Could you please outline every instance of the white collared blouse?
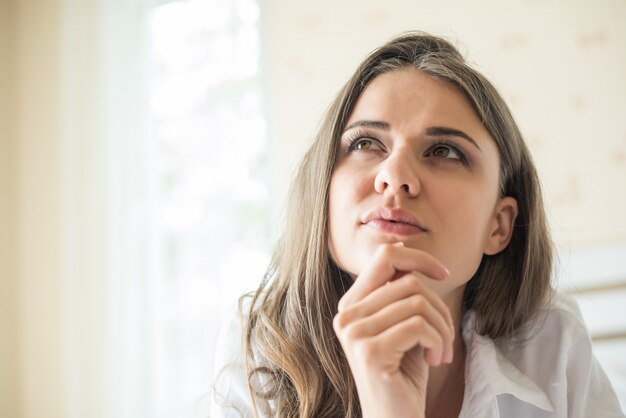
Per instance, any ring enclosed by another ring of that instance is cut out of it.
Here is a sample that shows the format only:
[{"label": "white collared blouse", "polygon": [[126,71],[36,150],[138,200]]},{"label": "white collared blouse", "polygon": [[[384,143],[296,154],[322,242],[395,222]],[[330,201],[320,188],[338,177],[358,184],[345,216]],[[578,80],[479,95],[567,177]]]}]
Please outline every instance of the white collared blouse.
[{"label": "white collared blouse", "polygon": [[[577,305],[571,298],[558,295],[549,308],[542,312],[521,341],[498,342],[478,334],[474,330],[475,314],[471,311],[466,313],[463,320],[463,336],[467,349],[464,398],[460,418],[625,418],[609,380],[593,355],[591,341]],[[243,361],[240,315],[234,314],[224,322],[217,344],[215,364],[215,376],[211,400],[211,418],[254,417]],[[257,406],[261,417],[269,416],[271,405],[258,401]]]}]

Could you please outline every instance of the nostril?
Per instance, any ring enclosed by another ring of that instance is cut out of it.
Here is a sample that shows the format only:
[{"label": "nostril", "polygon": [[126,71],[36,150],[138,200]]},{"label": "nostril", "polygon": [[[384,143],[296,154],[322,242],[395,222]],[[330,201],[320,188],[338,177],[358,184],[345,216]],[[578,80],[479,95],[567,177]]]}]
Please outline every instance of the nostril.
[{"label": "nostril", "polygon": [[[408,196],[418,195],[420,187],[418,178],[412,173],[409,174],[400,172],[390,172],[387,170],[381,170],[376,176],[374,183],[374,185],[376,192],[388,194],[389,193],[400,193],[405,194]],[[410,176],[415,178],[406,178]]]}]

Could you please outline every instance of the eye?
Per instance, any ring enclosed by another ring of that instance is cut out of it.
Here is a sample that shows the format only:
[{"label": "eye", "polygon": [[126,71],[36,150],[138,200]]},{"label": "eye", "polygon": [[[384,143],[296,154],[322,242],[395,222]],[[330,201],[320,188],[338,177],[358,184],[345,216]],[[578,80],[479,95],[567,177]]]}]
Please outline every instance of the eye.
[{"label": "eye", "polygon": [[434,157],[441,158],[448,160],[456,160],[462,162],[463,164],[467,164],[467,159],[463,152],[453,144],[450,144],[446,142],[439,142],[431,147],[426,153],[426,156],[430,156]]},{"label": "eye", "polygon": [[363,138],[355,140],[351,143],[350,148],[352,150],[367,150],[373,147],[373,141],[369,138]]},{"label": "eye", "polygon": [[431,154],[432,155],[437,157],[446,158],[458,159],[460,160],[461,158],[458,152],[454,149],[446,145],[437,145],[432,149]]},{"label": "eye", "polygon": [[360,136],[360,135],[352,138],[348,138],[348,152],[359,151],[380,151],[384,149],[384,147],[379,140],[366,136]]}]

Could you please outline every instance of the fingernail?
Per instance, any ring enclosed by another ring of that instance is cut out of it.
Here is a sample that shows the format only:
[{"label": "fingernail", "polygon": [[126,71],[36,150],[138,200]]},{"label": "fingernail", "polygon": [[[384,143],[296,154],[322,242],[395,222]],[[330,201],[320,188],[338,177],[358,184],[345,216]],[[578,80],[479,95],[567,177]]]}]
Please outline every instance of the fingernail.
[{"label": "fingernail", "polygon": [[445,279],[450,275],[450,271],[442,264],[439,264],[440,275],[440,279]]},{"label": "fingernail", "polygon": [[403,247],[405,246],[403,242],[401,241],[399,241],[394,243],[391,245],[398,247]]}]

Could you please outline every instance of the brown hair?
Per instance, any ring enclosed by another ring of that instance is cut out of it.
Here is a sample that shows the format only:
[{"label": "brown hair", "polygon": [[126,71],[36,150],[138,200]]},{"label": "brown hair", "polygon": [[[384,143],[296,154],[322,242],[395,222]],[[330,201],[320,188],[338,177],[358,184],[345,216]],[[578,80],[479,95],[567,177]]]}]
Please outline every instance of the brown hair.
[{"label": "brown hair", "polygon": [[360,417],[359,402],[353,378],[332,326],[338,302],[352,282],[348,275],[337,267],[331,258],[328,246],[328,189],[337,158],[339,139],[357,99],[369,82],[379,75],[411,66],[432,77],[454,85],[469,98],[484,125],[495,141],[500,155],[499,191],[501,196],[512,196],[517,200],[519,212],[510,244],[497,255],[483,257],[479,268],[466,287],[464,308],[476,311],[476,332],[494,339],[509,338],[535,317],[548,298],[552,265],[552,244],[546,222],[538,177],[529,152],[506,104],[489,81],[468,65],[460,53],[446,40],[421,32],[410,32],[391,40],[368,56],[341,90],[326,113],[316,138],[300,165],[290,192],[286,215],[286,225],[265,278],[252,297],[244,324],[244,348],[246,353],[249,385],[254,403],[272,400],[272,414],[281,417]]}]

